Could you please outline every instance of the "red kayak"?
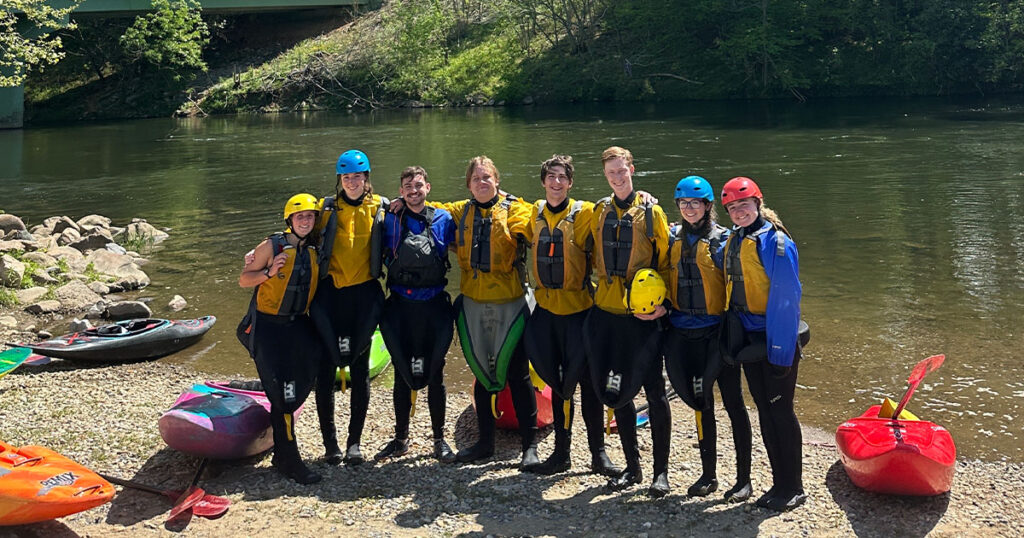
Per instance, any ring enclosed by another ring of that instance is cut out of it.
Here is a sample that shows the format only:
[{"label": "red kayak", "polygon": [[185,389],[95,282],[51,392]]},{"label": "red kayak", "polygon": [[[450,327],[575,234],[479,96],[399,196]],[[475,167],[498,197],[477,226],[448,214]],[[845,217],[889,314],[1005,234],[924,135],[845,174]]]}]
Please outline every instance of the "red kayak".
[{"label": "red kayak", "polygon": [[[518,430],[518,423],[509,387],[507,386],[498,393],[496,405],[497,412],[496,427],[501,429],[510,430]],[[537,428],[543,428],[553,423],[552,402],[552,389],[546,385],[543,390],[534,390],[537,406]]]},{"label": "red kayak", "polygon": [[898,420],[880,417],[881,405],[874,405],[863,414],[840,425],[836,433],[836,445],[846,472],[855,485],[873,492],[898,495],[929,496],[941,494],[950,490],[955,467],[956,449],[950,432],[941,426],[924,420],[904,420],[908,413],[901,413]]}]

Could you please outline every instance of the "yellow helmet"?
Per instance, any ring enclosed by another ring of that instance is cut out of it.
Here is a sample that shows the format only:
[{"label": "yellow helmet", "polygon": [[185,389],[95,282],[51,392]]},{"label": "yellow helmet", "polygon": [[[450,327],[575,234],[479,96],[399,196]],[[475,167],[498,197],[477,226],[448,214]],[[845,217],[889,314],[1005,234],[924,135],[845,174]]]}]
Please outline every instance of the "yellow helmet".
[{"label": "yellow helmet", "polygon": [[665,282],[658,273],[652,269],[644,268],[636,272],[624,299],[624,304],[628,311],[632,313],[649,314],[654,312],[657,306],[662,304],[666,297],[667,292]]},{"label": "yellow helmet", "polygon": [[310,194],[304,193],[293,195],[287,202],[284,209],[284,220],[287,222],[290,216],[297,212],[310,210],[315,211],[319,211],[319,207],[317,198]]}]

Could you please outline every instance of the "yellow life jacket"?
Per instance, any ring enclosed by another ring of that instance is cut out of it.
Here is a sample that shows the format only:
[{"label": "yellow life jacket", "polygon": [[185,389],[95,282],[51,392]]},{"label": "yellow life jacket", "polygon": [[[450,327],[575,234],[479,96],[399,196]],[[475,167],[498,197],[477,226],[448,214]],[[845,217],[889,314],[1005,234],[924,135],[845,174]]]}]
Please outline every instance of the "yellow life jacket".
[{"label": "yellow life jacket", "polygon": [[475,279],[478,272],[489,273],[509,273],[525,269],[517,266],[522,264],[523,252],[517,239],[511,235],[508,219],[509,208],[519,200],[511,195],[499,199],[495,205],[488,209],[481,209],[474,200],[467,201],[459,220],[456,239],[456,253],[459,266],[465,272],[471,271]]},{"label": "yellow life jacket", "polygon": [[[771,227],[766,226],[742,238],[735,232],[726,244],[725,259],[725,285],[727,309],[759,315],[766,313],[771,282],[760,259],[758,251],[758,241]],[[781,254],[785,252],[785,235],[779,230],[778,248]]]},{"label": "yellow life jacket", "polygon": [[553,229],[549,227],[548,221],[544,214],[546,200],[539,200],[537,204],[537,216],[534,223],[532,249],[533,257],[532,270],[538,288],[576,290],[585,289],[589,281],[590,268],[588,255],[590,247],[586,245],[580,245],[576,242],[574,225],[576,218],[584,206],[580,200],[572,201],[568,214],[557,223]]},{"label": "yellow life jacket", "polygon": [[594,266],[598,279],[604,278],[610,284],[614,276],[622,277],[625,282],[631,282],[634,275],[639,269],[657,267],[657,253],[654,239],[652,204],[635,205],[624,211],[621,217],[617,216],[616,209],[611,197],[607,197],[598,201],[595,211],[597,215],[594,238],[594,245],[599,249],[594,255]]},{"label": "yellow life jacket", "polygon": [[322,278],[332,277],[335,288],[340,288],[355,285],[380,277],[382,264],[383,225],[388,199],[374,194],[366,194],[358,206],[353,206],[345,202],[338,204],[334,195],[321,200],[322,206],[318,227],[323,233],[323,246],[319,256],[320,274]]},{"label": "yellow life jacket", "polygon": [[317,249],[309,244],[301,250],[287,244],[282,233],[269,237],[275,257],[283,251],[287,258],[285,264],[278,273],[259,285],[256,291],[256,309],[264,314],[287,316],[305,314],[308,310],[316,290],[319,279],[319,268],[317,262]]},{"label": "yellow life jacket", "polygon": [[721,315],[725,308],[725,272],[716,266],[712,258],[712,252],[717,251],[727,230],[723,227],[715,224],[709,234],[688,248],[686,232],[681,228],[669,243],[670,279],[667,283],[669,297],[675,309],[682,313],[694,316],[701,315]]}]

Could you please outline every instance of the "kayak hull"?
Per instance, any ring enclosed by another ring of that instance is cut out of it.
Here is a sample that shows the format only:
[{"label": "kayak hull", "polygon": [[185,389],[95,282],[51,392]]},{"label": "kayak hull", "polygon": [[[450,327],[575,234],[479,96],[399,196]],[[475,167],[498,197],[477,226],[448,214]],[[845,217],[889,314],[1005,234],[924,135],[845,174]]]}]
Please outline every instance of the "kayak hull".
[{"label": "kayak hull", "polygon": [[855,485],[869,491],[886,494],[916,496],[930,496],[942,494],[950,490],[955,470],[956,449],[951,434],[942,426],[923,420],[896,420],[878,417],[881,406],[875,404],[862,415],[851,419],[838,426],[836,443],[840,458],[846,472]]},{"label": "kayak hull", "polygon": [[[506,385],[504,389],[498,393],[496,407],[498,414],[495,424],[498,429],[517,430],[519,426],[512,399],[510,388]],[[534,390],[537,407],[537,427],[542,428],[553,424],[552,399],[552,390],[550,386],[545,386],[543,390]]]},{"label": "kayak hull", "polygon": [[52,450],[37,446],[14,447],[0,441],[0,526],[27,524],[50,520],[80,512],[110,502],[115,492],[112,485],[88,469]]},{"label": "kayak hull", "polygon": [[[270,417],[270,402],[262,392],[231,388],[225,383],[210,381],[203,384],[196,384],[180,396],[168,411],[163,414],[158,422],[161,436],[169,447],[187,454],[205,458],[226,460],[250,457],[266,451],[273,447],[273,439]],[[295,414],[296,419],[301,412],[301,408]]]},{"label": "kayak hull", "polygon": [[11,372],[23,363],[32,354],[30,349],[21,347],[17,347],[0,352],[0,378]]},{"label": "kayak hull", "polygon": [[72,333],[41,342],[23,345],[36,353],[50,357],[63,359],[100,362],[121,362],[154,359],[179,351],[197,342],[216,322],[215,316],[206,316],[201,318],[182,320],[150,319],[126,320],[76,333]]}]

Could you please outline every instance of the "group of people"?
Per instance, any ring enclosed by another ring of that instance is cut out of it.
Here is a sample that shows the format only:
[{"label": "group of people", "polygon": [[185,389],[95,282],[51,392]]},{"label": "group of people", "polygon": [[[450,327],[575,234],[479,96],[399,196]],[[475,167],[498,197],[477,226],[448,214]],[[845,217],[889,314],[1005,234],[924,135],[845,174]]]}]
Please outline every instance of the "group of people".
[{"label": "group of people", "polygon": [[[360,441],[369,401],[370,338],[378,325],[396,370],[394,388],[395,436],[374,458],[393,458],[408,453],[410,413],[418,390],[428,386],[434,457],[443,462],[475,462],[494,455],[496,393],[509,387],[522,443],[521,471],[550,475],[568,470],[577,386],[594,472],[610,477],[606,487],[616,491],[642,482],[634,398],[644,389],[653,441],[653,479],[647,492],[656,498],[667,494],[671,415],[663,371],[667,371],[672,390],[694,411],[703,473],[686,493],[704,497],[718,490],[713,385],[717,384],[734,433],[737,476],[724,498],[735,503],[751,498],[751,429],[741,390],[741,369],[755,403],[772,472],[773,485],[756,504],[782,512],[803,504],[801,433],[792,403],[801,351],[798,336],[801,292],[796,244],[753,180],[739,176],[723,184],[720,200],[735,226],[730,231],[717,223],[714,190],[706,179],[692,175],[679,180],[674,193],[681,223],[674,226],[649,194],[633,190],[633,155],[622,147],[609,147],[600,157],[611,194],[594,203],[571,198],[575,166],[570,156],[554,155],[539,168],[545,198],[532,204],[501,190],[497,166],[486,155],[471,159],[465,175],[469,199],[447,203],[431,202],[428,172],[418,165],[404,169],[399,179],[400,199],[391,202],[372,191],[369,158],[359,150],[346,151],[337,160],[335,194],[321,199],[302,193],[289,199],[283,212],[287,230],[269,237],[248,255],[239,285],[254,287],[251,352],[272,407],[275,469],[302,484],[321,480],[299,457],[292,414],[313,390],[328,464],[362,464]],[[445,440],[445,357],[456,329],[467,362],[476,379],[474,395],[479,441],[455,453]],[[554,452],[542,461],[537,452],[537,408],[529,365],[552,390],[555,441]],[[351,413],[345,451],[339,447],[334,420],[335,371],[347,366],[351,373]],[[605,451],[603,407],[614,411],[626,467],[615,466]],[[453,300],[445,290],[449,251],[454,252],[461,275],[459,295]]]}]

